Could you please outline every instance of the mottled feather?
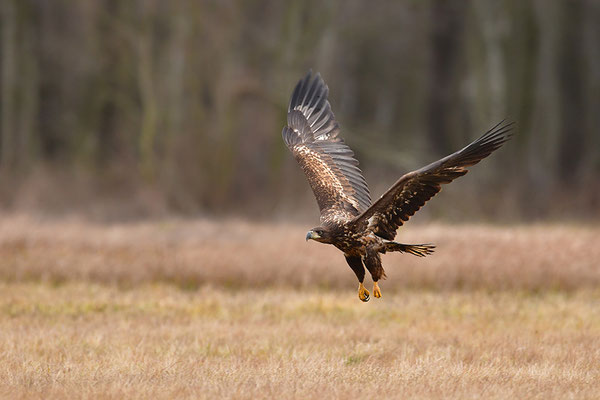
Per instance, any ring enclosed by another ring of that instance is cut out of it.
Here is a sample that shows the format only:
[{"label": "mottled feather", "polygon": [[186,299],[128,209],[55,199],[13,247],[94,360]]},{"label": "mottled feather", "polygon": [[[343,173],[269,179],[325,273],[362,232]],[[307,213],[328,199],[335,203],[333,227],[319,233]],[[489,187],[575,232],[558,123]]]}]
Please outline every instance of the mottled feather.
[{"label": "mottled feather", "polygon": [[282,135],[286,144],[305,173],[321,210],[321,222],[341,222],[350,220],[368,208],[371,203],[369,189],[352,151],[339,136],[339,127],[327,99],[328,88],[318,73],[313,76],[310,71],[297,85],[294,89],[288,109],[288,126],[283,129]]}]

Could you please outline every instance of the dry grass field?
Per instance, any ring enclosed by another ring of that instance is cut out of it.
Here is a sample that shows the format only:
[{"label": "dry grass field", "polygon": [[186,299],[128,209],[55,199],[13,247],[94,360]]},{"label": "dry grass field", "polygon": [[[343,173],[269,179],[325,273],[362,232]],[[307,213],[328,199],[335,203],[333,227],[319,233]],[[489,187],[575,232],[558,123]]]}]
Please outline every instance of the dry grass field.
[{"label": "dry grass field", "polygon": [[0,216],[0,396],[7,398],[441,398],[599,398],[600,389],[600,228],[552,225],[510,227],[411,225],[398,238],[406,242],[435,242],[438,252],[424,259],[396,254],[383,256],[389,279],[382,283],[383,297],[363,304],[356,297],[355,278],[336,249],[304,241],[305,226],[228,221],[222,222],[169,220],[134,224],[96,225],[78,220],[38,220],[28,216]]}]

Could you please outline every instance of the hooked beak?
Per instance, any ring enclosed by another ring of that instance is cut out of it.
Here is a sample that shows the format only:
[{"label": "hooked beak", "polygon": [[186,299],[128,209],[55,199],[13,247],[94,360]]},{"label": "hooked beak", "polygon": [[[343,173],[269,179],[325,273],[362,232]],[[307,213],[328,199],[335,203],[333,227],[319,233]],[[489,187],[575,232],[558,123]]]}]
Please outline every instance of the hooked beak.
[{"label": "hooked beak", "polygon": [[311,230],[310,232],[309,230],[306,236],[306,241],[308,241],[310,239],[317,239],[321,237],[315,232]]}]

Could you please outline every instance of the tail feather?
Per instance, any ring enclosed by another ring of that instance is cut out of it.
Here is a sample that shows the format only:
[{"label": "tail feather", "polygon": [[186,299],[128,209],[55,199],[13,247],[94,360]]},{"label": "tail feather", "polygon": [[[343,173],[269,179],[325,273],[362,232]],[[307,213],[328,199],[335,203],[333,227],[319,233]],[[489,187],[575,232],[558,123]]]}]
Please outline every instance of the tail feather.
[{"label": "tail feather", "polygon": [[394,242],[386,242],[385,252],[389,251],[392,252],[397,251],[411,254],[416,256],[423,257],[432,254],[434,251],[435,245],[431,244],[405,244]]}]

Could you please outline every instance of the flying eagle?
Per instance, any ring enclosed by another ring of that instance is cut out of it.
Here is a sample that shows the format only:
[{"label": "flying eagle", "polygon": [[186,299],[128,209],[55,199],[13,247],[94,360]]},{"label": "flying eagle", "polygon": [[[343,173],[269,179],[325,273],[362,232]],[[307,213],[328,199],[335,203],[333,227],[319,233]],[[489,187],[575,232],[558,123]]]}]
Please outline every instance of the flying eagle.
[{"label": "flying eagle", "polygon": [[499,123],[465,148],[415,171],[405,174],[372,204],[368,187],[352,151],[339,135],[340,130],[327,99],[329,89],[318,73],[314,77],[310,71],[295,87],[288,108],[287,125],[282,132],[283,139],[306,175],[319,206],[321,225],[308,231],[305,239],[333,245],[344,253],[347,262],[359,280],[358,297],[364,302],[369,301],[370,294],[363,284],[366,266],[373,279],[373,295],[378,298],[382,295],[377,281],[386,277],[380,254],[397,251],[422,257],[431,254],[435,246],[428,244],[405,244],[394,242],[397,230],[446,184],[467,173],[466,167],[474,165],[497,149],[510,138],[511,124]]}]

